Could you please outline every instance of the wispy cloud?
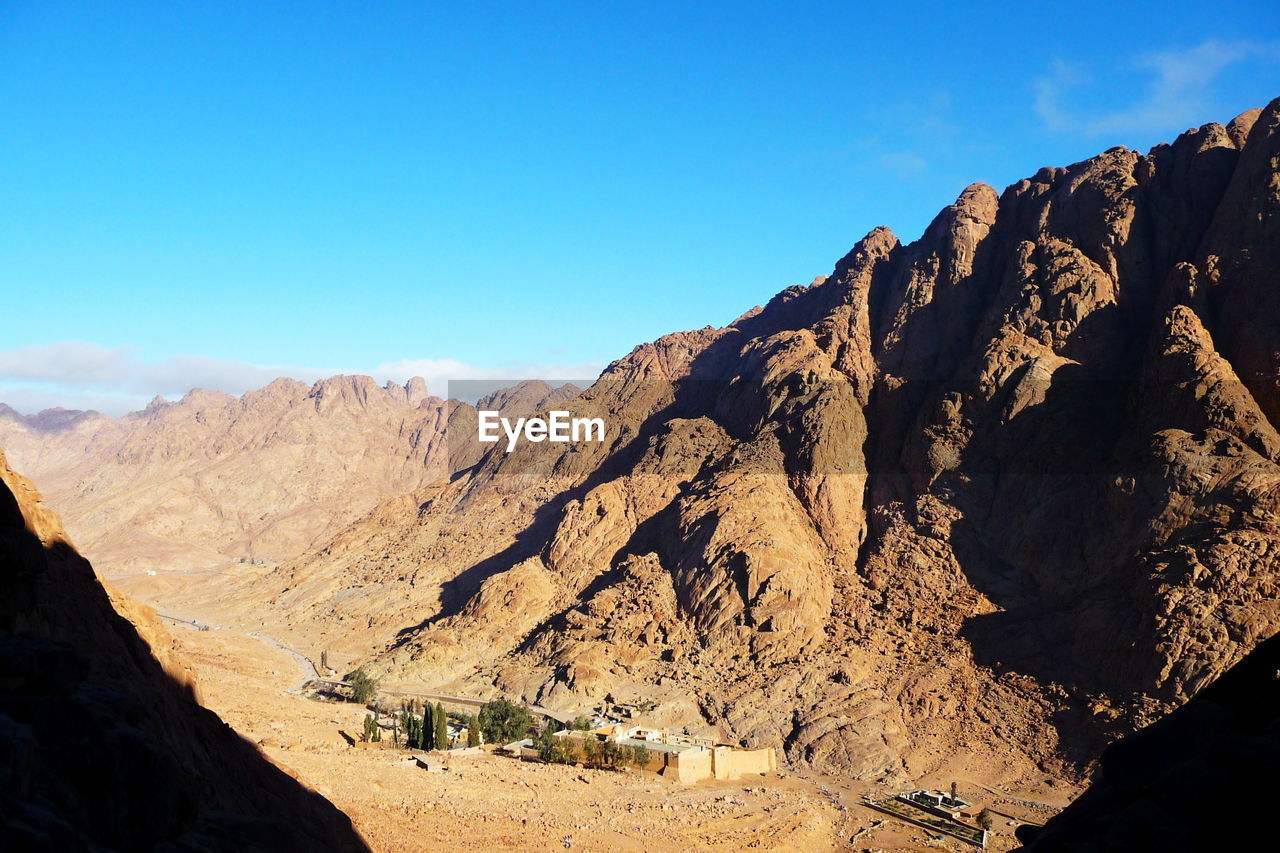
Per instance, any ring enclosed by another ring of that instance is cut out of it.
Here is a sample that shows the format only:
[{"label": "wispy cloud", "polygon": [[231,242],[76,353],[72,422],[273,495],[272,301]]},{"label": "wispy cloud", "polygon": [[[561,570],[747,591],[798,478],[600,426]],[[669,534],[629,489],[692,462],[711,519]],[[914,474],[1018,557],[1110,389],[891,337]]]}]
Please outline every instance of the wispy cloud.
[{"label": "wispy cloud", "polygon": [[1075,133],[1091,137],[1120,133],[1163,131],[1187,125],[1212,111],[1213,84],[1228,68],[1250,60],[1273,62],[1280,60],[1280,43],[1266,43],[1246,40],[1232,41],[1208,40],[1187,49],[1152,52],[1141,55],[1129,64],[1128,71],[1148,78],[1140,96],[1124,108],[1099,113],[1066,104],[1068,95],[1093,83],[1093,77],[1085,67],[1060,61],[1055,62],[1049,73],[1033,82],[1033,109],[1046,127],[1053,131]]},{"label": "wispy cloud", "polygon": [[886,152],[879,157],[878,162],[881,169],[890,172],[903,179],[920,175],[928,170],[928,162],[921,155],[908,151],[900,152]]},{"label": "wispy cloud", "polygon": [[369,375],[380,381],[404,382],[414,376],[423,376],[433,393],[445,394],[448,379],[507,379],[577,377],[596,377],[604,365],[597,363],[514,363],[479,365],[448,359],[414,359],[386,363],[370,367],[319,367],[295,365],[263,365],[203,356],[178,355],[155,361],[144,360],[136,347],[107,347],[84,341],[67,341],[0,351],[0,400],[25,413],[56,406],[97,410],[114,416],[138,409],[156,395],[173,399],[196,387],[239,395],[284,376],[308,382],[341,373]]},{"label": "wispy cloud", "polygon": [[961,136],[961,128],[951,120],[952,102],[950,94],[945,91],[935,91],[924,99],[892,103],[875,110],[869,125],[879,130],[861,139],[862,147],[873,153],[866,161],[871,168],[892,174],[902,180],[917,178],[930,171],[931,161],[923,152],[939,153],[950,150]]}]

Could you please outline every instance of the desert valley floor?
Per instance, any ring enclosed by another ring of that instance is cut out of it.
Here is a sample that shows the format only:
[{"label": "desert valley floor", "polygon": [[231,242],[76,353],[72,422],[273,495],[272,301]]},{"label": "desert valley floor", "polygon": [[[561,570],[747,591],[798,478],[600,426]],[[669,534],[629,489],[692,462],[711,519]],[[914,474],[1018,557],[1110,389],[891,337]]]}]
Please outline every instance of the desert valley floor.
[{"label": "desert valley floor", "polygon": [[[971,849],[954,840],[942,840],[860,805],[863,797],[891,789],[787,768],[774,776],[682,786],[652,773],[612,772],[533,763],[493,754],[453,758],[446,773],[426,773],[403,751],[352,749],[340,732],[357,733],[366,710],[359,705],[305,698],[296,687],[314,673],[290,648],[295,644],[309,657],[305,637],[290,636],[288,627],[259,624],[212,592],[221,586],[217,571],[190,575],[137,575],[113,581],[170,617],[166,622],[179,654],[195,668],[203,702],[285,771],[344,810],[375,851],[452,849],[489,850],[683,851],[688,850],[821,850],[894,851]],[[956,769],[960,793],[998,813],[988,850],[1003,851],[1016,847],[1012,825],[1020,821],[1041,823],[1079,792],[1075,786],[1056,780],[1006,780],[979,766]],[[921,786],[945,787],[952,779],[943,776],[918,780]],[[211,627],[200,631],[181,618]]]}]

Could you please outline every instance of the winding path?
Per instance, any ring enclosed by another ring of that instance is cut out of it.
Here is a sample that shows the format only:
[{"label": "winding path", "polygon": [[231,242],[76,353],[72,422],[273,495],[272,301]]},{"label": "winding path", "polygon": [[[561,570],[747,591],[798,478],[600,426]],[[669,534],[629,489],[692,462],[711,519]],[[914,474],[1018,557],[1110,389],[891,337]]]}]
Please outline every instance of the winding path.
[{"label": "winding path", "polygon": [[[301,674],[299,681],[285,692],[290,693],[296,693],[301,692],[309,682],[322,677],[314,663],[307,657],[301,653],[281,643],[273,637],[257,632],[250,632],[244,635],[251,637],[274,648],[287,653],[292,656],[299,667]],[[161,618],[200,630],[219,630],[219,626],[215,626],[192,619],[179,617],[157,611],[157,615]]]},{"label": "winding path", "polygon": [[319,671],[315,665],[309,658],[297,651],[282,644],[271,636],[255,632],[250,632],[246,636],[252,637],[292,656],[299,667],[302,673],[298,682],[286,692],[291,693],[300,693],[310,681],[321,678]]}]

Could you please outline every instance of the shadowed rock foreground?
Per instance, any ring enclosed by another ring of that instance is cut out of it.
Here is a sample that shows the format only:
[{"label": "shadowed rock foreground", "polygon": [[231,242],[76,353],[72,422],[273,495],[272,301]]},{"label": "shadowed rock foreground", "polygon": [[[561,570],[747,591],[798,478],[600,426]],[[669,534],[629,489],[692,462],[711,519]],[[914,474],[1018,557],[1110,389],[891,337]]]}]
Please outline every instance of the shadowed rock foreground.
[{"label": "shadowed rock foreground", "polygon": [[198,704],[190,674],[169,650],[170,640],[152,612],[106,590],[64,536],[59,519],[43,505],[29,481],[11,471],[0,454],[0,703],[0,812],[5,850],[360,851],[367,849],[344,814],[279,770],[212,713]]},{"label": "shadowed rock foreground", "polygon": [[1102,757],[1096,780],[1072,805],[1037,831],[1023,831],[1035,839],[1024,849],[1030,853],[1103,853],[1109,851],[1159,851],[1177,853],[1212,850],[1252,850],[1271,834],[1271,816],[1264,794],[1274,786],[1280,755],[1280,635],[1265,642],[1231,670],[1165,719],[1107,748]]}]

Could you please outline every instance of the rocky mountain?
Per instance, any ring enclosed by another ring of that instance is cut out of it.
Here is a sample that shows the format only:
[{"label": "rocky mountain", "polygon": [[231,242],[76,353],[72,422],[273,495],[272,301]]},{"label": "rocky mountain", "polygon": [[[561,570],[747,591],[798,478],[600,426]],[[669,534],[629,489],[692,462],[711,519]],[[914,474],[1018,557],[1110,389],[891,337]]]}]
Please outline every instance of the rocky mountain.
[{"label": "rocky mountain", "polygon": [[1161,851],[1185,853],[1208,850],[1254,850],[1269,833],[1269,817],[1255,799],[1274,784],[1276,766],[1280,766],[1280,635],[1264,642],[1238,664],[1166,718],[1109,747],[1102,755],[1096,779],[1085,793],[1041,829],[1025,827],[1028,853]]},{"label": "rocky mountain", "polygon": [[281,771],[197,701],[198,689],[189,672],[170,650],[171,642],[152,612],[101,586],[89,564],[70,545],[56,515],[44,507],[31,482],[13,472],[0,454],[0,775],[0,807],[5,849],[30,851],[101,850],[272,850],[359,851],[368,849],[340,811]]},{"label": "rocky mountain", "polygon": [[4,403],[0,403],[0,423],[7,421],[24,426],[37,433],[56,433],[73,427],[84,420],[102,416],[98,412],[91,410],[70,410],[60,407],[46,409],[32,415],[23,415]]},{"label": "rocky mountain", "polygon": [[920,775],[962,760],[982,761],[1012,773],[1077,767],[1106,741],[1182,704],[1280,628],[1280,433],[1280,101],[1222,124],[1206,124],[1144,154],[1119,147],[1072,166],[1044,169],[1004,190],[973,184],[911,244],[876,228],[812,286],[791,288],[726,327],[671,335],[633,350],[569,406],[610,424],[606,443],[483,448],[460,476],[394,500],[262,581],[277,618],[333,647],[388,643],[370,666],[394,681],[507,694],[565,708],[605,698],[648,700],[659,718],[710,725],[747,744],[783,744],[791,758],[865,779]]},{"label": "rocky mountain", "polygon": [[545,410],[556,404],[569,400],[581,394],[582,389],[571,383],[565,383],[559,386],[553,386],[542,380],[524,380],[508,387],[498,389],[480,398],[475,405],[475,409],[498,411],[504,414],[527,413]]},{"label": "rocky mountain", "polygon": [[175,403],[155,400],[145,410],[114,419],[92,412],[49,411],[25,418],[10,410],[0,413],[0,441],[16,464],[38,482],[99,569],[114,574],[142,569],[200,569],[237,560],[276,561],[292,557],[335,534],[383,500],[448,477],[449,461],[444,435],[451,405],[429,394],[422,379],[380,386],[367,376],[336,376],[310,385],[284,378],[237,398],[218,392],[194,390]]}]

